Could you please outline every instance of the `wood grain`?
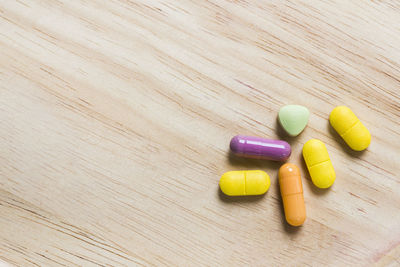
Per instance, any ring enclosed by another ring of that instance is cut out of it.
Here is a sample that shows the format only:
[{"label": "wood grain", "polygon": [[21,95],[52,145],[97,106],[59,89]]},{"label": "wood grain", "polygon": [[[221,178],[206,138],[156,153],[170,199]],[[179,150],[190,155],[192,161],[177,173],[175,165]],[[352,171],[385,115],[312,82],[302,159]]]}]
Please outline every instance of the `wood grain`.
[{"label": "wood grain", "polygon": [[[356,266],[361,265],[400,266],[400,6],[398,1],[258,1],[84,0],[46,0],[40,1],[0,0],[0,259],[14,266],[302,266]],[[289,140],[293,149],[290,161],[301,166],[308,219],[304,226],[296,230],[284,222],[277,178],[279,163],[235,158],[228,154],[229,139],[237,133]],[[351,107],[371,132],[374,140],[366,152],[360,153],[351,152],[328,124],[329,112],[340,103]],[[228,198],[219,193],[218,182],[222,172],[242,169],[262,169],[270,174],[272,182],[271,189],[264,197]],[[301,157],[301,146],[311,137],[325,141],[337,174],[337,180],[331,189],[323,191],[313,187]],[[275,122],[280,106],[291,103],[306,105],[311,111],[310,124],[298,138],[287,138]]]}]

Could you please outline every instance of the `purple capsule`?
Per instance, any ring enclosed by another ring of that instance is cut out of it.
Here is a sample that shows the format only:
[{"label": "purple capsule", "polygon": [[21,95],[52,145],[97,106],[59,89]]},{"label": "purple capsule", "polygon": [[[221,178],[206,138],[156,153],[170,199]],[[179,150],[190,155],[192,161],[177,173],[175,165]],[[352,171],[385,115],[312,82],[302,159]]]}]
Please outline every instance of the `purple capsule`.
[{"label": "purple capsule", "polygon": [[288,159],[291,153],[291,149],[290,145],[286,142],[281,140],[275,140],[249,136],[237,135],[231,139],[230,146],[231,151],[236,155],[239,156],[250,158],[265,159],[277,161],[284,161]]}]

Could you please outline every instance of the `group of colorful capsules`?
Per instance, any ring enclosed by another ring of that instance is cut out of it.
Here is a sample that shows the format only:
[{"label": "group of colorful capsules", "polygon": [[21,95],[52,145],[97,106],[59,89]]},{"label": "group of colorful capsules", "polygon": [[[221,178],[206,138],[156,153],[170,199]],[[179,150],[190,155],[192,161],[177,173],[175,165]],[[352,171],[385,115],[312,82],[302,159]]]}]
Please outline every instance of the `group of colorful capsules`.
[{"label": "group of colorful capsules", "polygon": [[[279,182],[280,188],[286,220],[291,226],[299,226],[303,224],[306,218],[306,214],[300,170],[295,164],[290,163],[286,163],[279,168]],[[237,156],[278,161],[285,161],[291,156],[291,146],[286,142],[282,140],[274,140],[257,137],[237,135],[233,137],[230,143],[231,152]],[[231,196],[260,195],[266,193],[270,186],[270,177],[266,172],[259,170],[248,170],[246,171],[231,171],[222,175],[219,183],[221,191],[225,194]],[[337,106],[330,114],[329,120],[331,125],[344,140],[350,148],[357,151],[361,151],[367,148],[371,141],[371,136],[368,130],[348,107],[344,106]],[[320,188],[328,188],[334,183],[336,175],[326,147],[322,141],[315,139],[311,139],[304,144],[302,153],[311,178],[314,185]],[[308,122],[309,112],[307,108],[297,105],[287,105],[280,109],[278,117],[280,123],[283,129],[291,136],[296,136],[302,132]]]}]

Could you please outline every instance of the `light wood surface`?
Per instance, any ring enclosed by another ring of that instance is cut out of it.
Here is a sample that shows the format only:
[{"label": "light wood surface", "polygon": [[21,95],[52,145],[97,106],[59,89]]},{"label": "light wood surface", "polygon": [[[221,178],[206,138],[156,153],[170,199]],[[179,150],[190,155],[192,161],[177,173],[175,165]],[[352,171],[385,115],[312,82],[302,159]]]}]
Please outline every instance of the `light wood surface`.
[{"label": "light wood surface", "polygon": [[[308,265],[317,266],[400,265],[400,5],[398,1],[213,1],[83,0],[46,0],[40,1],[0,0],[0,259],[13,265],[26,266],[273,266]],[[236,158],[229,155],[229,140],[237,134],[286,139],[294,150],[289,161],[298,164],[302,170],[307,220],[302,228],[291,228],[284,221],[277,177],[280,163]],[[330,110],[341,103],[350,106],[371,132],[374,140],[366,152],[351,152],[328,124]],[[218,180],[225,171],[260,168],[271,176],[271,188],[264,197],[228,198],[219,193]],[[301,156],[302,145],[311,137],[325,141],[337,174],[336,182],[330,190],[318,190],[312,185]],[[279,107],[292,103],[304,105],[312,111],[308,127],[298,138],[286,138],[275,121]]]}]

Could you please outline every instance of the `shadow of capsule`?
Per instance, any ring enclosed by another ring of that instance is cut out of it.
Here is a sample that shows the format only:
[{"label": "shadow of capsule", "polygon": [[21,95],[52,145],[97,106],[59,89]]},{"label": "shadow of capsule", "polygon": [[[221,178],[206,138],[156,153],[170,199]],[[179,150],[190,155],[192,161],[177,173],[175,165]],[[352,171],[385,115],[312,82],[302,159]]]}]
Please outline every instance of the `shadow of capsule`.
[{"label": "shadow of capsule", "polygon": [[274,161],[263,159],[257,159],[249,158],[238,156],[233,153],[230,150],[227,154],[228,162],[230,165],[238,167],[243,167],[245,171],[246,170],[249,170],[257,168],[258,169],[274,169],[279,168],[282,163],[283,165],[283,162]]}]

